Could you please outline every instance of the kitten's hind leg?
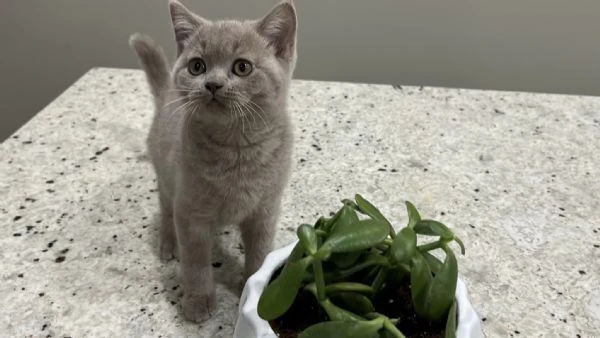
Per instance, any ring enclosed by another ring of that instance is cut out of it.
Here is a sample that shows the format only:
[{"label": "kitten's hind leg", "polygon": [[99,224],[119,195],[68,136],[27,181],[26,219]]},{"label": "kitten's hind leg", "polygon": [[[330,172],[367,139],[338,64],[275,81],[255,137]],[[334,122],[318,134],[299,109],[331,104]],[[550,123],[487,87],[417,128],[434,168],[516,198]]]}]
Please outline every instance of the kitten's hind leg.
[{"label": "kitten's hind leg", "polygon": [[275,198],[268,202],[262,202],[254,212],[240,223],[241,232],[245,250],[245,272],[244,279],[250,277],[253,273],[257,271],[268,253],[272,250],[273,242],[276,230],[276,223],[279,215],[280,207],[280,198]]},{"label": "kitten's hind leg", "polygon": [[159,195],[161,211],[161,221],[159,235],[159,250],[160,260],[167,261],[177,257],[177,253],[176,236],[174,222],[173,205],[172,200],[163,192],[159,190]]}]

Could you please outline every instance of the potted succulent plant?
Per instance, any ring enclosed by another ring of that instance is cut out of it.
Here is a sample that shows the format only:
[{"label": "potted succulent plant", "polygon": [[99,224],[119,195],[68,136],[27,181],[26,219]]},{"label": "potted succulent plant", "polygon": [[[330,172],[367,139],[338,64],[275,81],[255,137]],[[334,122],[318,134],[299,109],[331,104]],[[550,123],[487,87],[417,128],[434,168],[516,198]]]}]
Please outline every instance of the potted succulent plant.
[{"label": "potted succulent plant", "polygon": [[[354,200],[343,200],[343,206],[330,218],[320,217],[314,225],[302,224],[296,229],[299,241],[269,254],[259,271],[249,278],[243,291],[234,338],[271,338],[275,337],[324,338],[389,338],[412,337],[483,337],[479,319],[468,300],[464,283],[458,279],[458,262],[449,244],[455,241],[463,255],[465,251],[463,243],[448,227],[438,221],[422,219],[417,209],[407,201],[408,225],[396,233],[391,224],[375,206],[357,194]],[[434,242],[417,245],[417,235],[439,237]],[[431,252],[438,249],[446,256],[440,259]]]}]

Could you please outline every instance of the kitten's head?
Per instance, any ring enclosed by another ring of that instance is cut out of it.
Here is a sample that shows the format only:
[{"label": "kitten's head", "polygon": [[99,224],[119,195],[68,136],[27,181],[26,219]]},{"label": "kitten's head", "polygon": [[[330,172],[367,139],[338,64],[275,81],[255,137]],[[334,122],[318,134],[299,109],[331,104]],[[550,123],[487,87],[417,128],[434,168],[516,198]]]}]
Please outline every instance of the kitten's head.
[{"label": "kitten's head", "polygon": [[170,0],[170,9],[177,46],[177,58],[173,71],[175,90],[189,102],[189,107],[197,109],[197,118],[215,121],[239,118],[240,114],[251,115],[265,119],[283,104],[295,65],[296,53],[296,12],[291,2],[284,2],[275,7],[263,19],[251,21],[210,21],[202,18],[191,12],[176,0]]}]

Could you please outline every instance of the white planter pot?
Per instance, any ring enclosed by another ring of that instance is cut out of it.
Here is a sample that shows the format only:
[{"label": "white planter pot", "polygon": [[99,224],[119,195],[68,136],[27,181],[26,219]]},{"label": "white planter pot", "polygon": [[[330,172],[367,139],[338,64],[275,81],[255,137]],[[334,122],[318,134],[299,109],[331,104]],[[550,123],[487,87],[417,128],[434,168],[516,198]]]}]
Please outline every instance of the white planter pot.
[{"label": "white planter pot", "polygon": [[[273,273],[284,264],[290,254],[296,243],[293,243],[282,248],[276,250],[272,252],[267,256],[260,269],[247,280],[240,300],[238,317],[234,333],[233,338],[277,338],[277,336],[270,326],[268,322],[259,317],[257,311],[257,307],[260,296],[270,280]],[[459,319],[457,327],[457,338],[484,338],[479,318],[468,299],[466,287],[463,281],[459,279],[457,284],[456,295],[458,302]]]}]

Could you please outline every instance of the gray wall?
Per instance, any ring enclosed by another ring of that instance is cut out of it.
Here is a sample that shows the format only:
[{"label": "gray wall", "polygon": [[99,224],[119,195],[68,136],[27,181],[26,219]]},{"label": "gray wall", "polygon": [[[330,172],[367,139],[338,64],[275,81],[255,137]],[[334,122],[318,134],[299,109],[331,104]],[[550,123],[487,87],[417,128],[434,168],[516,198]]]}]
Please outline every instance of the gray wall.
[{"label": "gray wall", "polygon": [[[298,78],[310,79],[534,91],[599,95],[600,88],[600,1],[596,0],[329,0],[296,0],[300,19]],[[6,137],[47,104],[87,70],[93,66],[137,67],[137,63],[127,44],[128,35],[137,30],[150,34],[171,51],[174,47],[166,0],[0,0],[0,141]],[[190,7],[207,18],[238,17],[260,17],[276,0],[183,0]]]}]

